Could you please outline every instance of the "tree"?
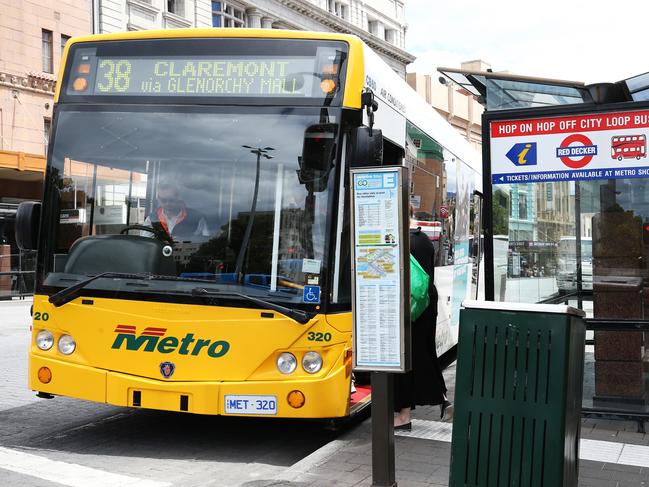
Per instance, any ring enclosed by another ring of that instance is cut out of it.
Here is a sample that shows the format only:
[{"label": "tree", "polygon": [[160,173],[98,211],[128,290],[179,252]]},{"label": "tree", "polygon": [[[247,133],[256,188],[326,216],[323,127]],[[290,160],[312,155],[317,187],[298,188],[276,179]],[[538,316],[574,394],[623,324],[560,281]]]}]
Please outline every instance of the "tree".
[{"label": "tree", "polygon": [[510,202],[509,195],[503,190],[498,189],[494,192],[493,199],[493,235],[508,235],[509,231],[508,225],[509,223],[509,216],[510,212],[509,210]]}]

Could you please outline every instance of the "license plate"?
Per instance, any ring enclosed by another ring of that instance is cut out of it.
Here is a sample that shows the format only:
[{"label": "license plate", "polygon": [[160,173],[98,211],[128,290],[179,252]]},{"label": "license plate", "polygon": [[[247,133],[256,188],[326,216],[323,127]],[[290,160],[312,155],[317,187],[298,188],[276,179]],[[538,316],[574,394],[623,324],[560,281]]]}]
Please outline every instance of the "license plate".
[{"label": "license plate", "polygon": [[272,415],[277,415],[277,401],[276,396],[266,395],[225,395],[224,397],[226,414],[249,414]]}]

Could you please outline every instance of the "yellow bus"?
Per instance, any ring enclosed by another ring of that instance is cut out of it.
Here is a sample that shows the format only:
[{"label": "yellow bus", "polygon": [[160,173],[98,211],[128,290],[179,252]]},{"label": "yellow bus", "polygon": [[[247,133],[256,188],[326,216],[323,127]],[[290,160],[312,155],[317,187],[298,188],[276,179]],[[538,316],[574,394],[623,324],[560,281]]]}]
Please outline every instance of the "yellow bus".
[{"label": "yellow bus", "polygon": [[[368,404],[370,388],[352,385],[350,246],[347,183],[350,166],[406,163],[416,143],[437,140],[440,164],[436,190],[453,195],[435,200],[467,216],[471,189],[480,182],[477,158],[465,142],[356,36],[273,30],[217,29],[118,33],[75,38],[67,44],[58,82],[42,203],[23,203],[17,214],[17,241],[23,249],[39,248],[29,363],[29,386],[42,397],[60,395],[123,406],[207,414],[310,418],[344,418]],[[439,319],[452,322],[450,296]],[[442,348],[450,349],[457,334],[446,331]],[[446,170],[463,167],[462,186]],[[456,257],[451,267],[471,265]],[[470,293],[471,271],[463,292]],[[452,249],[454,230],[446,232]]]}]

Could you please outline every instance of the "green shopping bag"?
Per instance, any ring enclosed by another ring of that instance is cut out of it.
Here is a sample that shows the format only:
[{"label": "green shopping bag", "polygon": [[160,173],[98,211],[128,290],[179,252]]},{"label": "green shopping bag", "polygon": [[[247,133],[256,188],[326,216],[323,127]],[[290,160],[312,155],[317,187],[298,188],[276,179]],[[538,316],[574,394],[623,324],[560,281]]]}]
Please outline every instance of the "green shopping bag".
[{"label": "green shopping bag", "polygon": [[421,266],[411,253],[410,255],[410,283],[411,299],[410,303],[411,311],[411,321],[415,321],[429,305],[430,299],[428,292],[430,277],[426,271]]}]

